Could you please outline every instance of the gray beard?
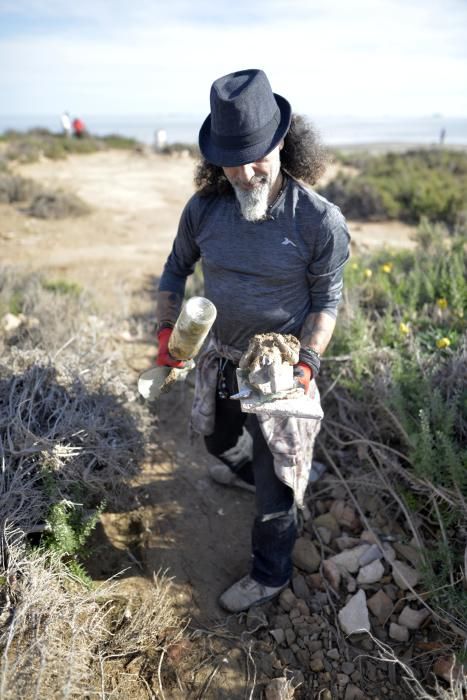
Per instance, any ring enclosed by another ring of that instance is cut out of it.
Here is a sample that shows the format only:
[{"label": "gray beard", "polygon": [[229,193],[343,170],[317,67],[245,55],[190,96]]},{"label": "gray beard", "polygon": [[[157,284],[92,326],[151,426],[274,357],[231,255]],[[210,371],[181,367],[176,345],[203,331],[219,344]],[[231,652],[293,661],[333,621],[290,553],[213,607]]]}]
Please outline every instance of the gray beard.
[{"label": "gray beard", "polygon": [[233,184],[234,190],[241,209],[242,216],[248,221],[253,222],[257,222],[263,220],[266,215],[268,207],[268,201],[270,190],[269,182],[262,182],[253,189],[246,191]]}]

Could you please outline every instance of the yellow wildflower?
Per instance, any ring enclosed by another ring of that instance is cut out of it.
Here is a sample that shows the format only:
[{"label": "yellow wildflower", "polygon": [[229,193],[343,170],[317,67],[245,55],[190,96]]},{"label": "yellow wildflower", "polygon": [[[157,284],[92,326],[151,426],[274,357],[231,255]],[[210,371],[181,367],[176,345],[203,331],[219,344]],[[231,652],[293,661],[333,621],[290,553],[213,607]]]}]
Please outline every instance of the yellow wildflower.
[{"label": "yellow wildflower", "polygon": [[351,269],[354,270],[358,270],[359,266],[358,263],[354,262],[351,265]]},{"label": "yellow wildflower", "polygon": [[402,334],[406,335],[410,333],[410,327],[406,324],[402,322],[399,325],[399,329]]},{"label": "yellow wildflower", "polygon": [[370,279],[372,276],[372,270],[370,268],[366,268],[364,271],[364,276],[368,279]]},{"label": "yellow wildflower", "polygon": [[389,274],[391,273],[393,268],[393,264],[391,263],[386,263],[381,266],[381,271],[387,274]]},{"label": "yellow wildflower", "polygon": [[443,310],[447,308],[448,306],[448,302],[446,298],[438,298],[436,302],[438,308]]},{"label": "yellow wildflower", "polygon": [[442,338],[441,338],[436,341],[436,345],[438,349],[443,349],[449,347],[451,343],[449,339],[450,338],[444,337]]}]

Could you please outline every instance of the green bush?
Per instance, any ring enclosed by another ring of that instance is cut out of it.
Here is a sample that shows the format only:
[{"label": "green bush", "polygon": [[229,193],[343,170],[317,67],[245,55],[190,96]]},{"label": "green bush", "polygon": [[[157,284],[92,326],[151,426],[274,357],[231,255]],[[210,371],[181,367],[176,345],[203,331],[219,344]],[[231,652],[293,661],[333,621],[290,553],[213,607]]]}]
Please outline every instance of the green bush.
[{"label": "green bush", "polygon": [[133,149],[140,145],[137,140],[113,134],[101,137],[89,135],[79,139],[51,132],[46,129],[35,128],[23,133],[11,130],[3,133],[0,138],[6,145],[3,157],[8,161],[16,161],[22,163],[29,163],[37,161],[41,156],[56,160],[65,158],[70,154],[87,154],[111,148],[128,149]]},{"label": "green bush", "polygon": [[342,173],[320,190],[323,195],[340,206],[344,214],[350,218],[358,218],[371,220],[392,219],[399,218],[410,223],[419,223],[423,216],[434,221],[441,221],[453,228],[465,211],[467,202],[467,154],[463,152],[436,149],[409,151],[405,153],[387,153],[380,156],[362,157],[358,160],[347,159],[345,163],[358,167],[360,171],[357,176],[349,176]]},{"label": "green bush", "polygon": [[[462,568],[465,544],[462,534],[467,527],[467,401],[465,387],[467,372],[466,310],[467,303],[466,237],[449,235],[442,226],[430,226],[425,220],[419,230],[416,250],[395,252],[381,251],[352,258],[345,272],[345,296],[333,339],[325,357],[322,382],[333,382],[339,369],[339,382],[327,400],[327,417],[338,425],[342,442],[358,442],[357,428],[362,442],[373,445],[387,472],[387,481],[418,519],[421,540],[425,543],[423,577],[430,602],[444,619],[466,621],[467,603],[458,575]],[[397,471],[391,469],[397,454]]]}]

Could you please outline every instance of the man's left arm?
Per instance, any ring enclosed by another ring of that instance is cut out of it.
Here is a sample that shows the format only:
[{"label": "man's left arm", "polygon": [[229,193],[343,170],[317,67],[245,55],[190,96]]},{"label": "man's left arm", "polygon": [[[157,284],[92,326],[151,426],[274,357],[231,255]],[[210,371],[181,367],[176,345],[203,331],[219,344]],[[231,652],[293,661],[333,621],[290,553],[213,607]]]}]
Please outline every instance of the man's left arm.
[{"label": "man's left arm", "polygon": [[307,376],[316,377],[319,372],[321,356],[325,351],[332,337],[336,323],[337,308],[342,295],[343,279],[343,270],[349,256],[349,244],[350,238],[345,220],[339,209],[333,206],[328,212],[321,226],[319,243],[314,259],[308,267],[308,275],[311,303],[311,309],[302,326],[300,334],[300,341],[301,347],[299,365],[305,372],[305,389]]},{"label": "man's left arm", "polygon": [[300,342],[302,347],[310,348],[320,355],[324,353],[331,339],[336,323],[336,318],[325,312],[311,312],[305,319],[300,336]]}]

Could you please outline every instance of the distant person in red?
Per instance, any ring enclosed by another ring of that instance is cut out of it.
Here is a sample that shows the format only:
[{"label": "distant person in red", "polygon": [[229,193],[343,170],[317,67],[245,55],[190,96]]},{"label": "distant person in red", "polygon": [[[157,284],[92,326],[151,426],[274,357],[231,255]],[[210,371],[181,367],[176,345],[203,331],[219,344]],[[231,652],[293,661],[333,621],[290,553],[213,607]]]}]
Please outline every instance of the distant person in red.
[{"label": "distant person in red", "polygon": [[78,138],[82,138],[86,133],[86,128],[84,122],[79,118],[75,118],[72,123],[74,136]]}]

